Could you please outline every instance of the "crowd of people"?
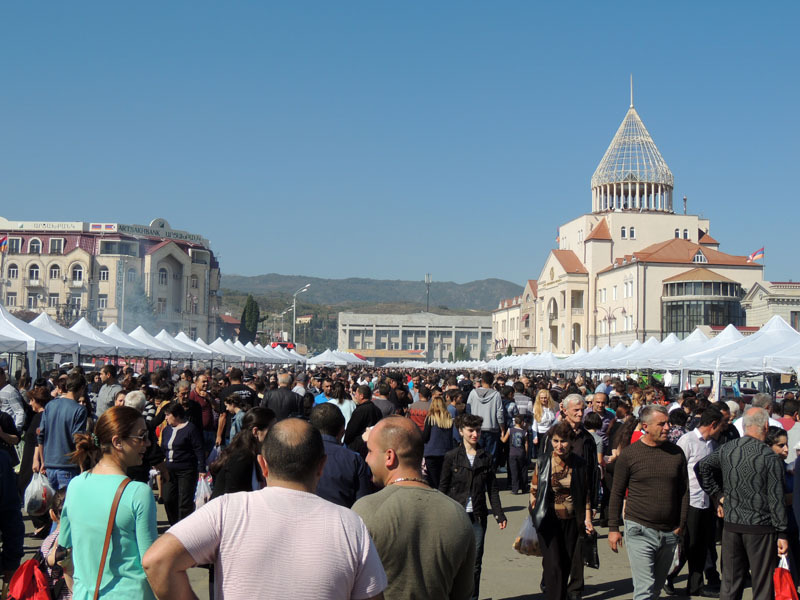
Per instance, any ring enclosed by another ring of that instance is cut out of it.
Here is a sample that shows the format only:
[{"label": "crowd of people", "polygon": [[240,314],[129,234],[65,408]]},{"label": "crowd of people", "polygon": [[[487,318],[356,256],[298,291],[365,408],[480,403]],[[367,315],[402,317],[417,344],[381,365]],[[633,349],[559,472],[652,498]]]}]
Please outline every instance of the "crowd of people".
[{"label": "crowd of people", "polygon": [[[23,558],[22,496],[36,474],[45,476],[54,493],[47,512],[31,516],[34,536],[44,539],[40,558],[58,598],[194,598],[187,571],[192,567],[208,566],[211,595],[216,599],[291,596],[302,598],[479,598],[485,538],[491,515],[500,531],[508,525],[498,490],[505,484],[512,494],[528,494],[529,518],[538,535],[542,559],[541,589],[547,599],[572,600],[584,596],[585,551],[596,542],[596,527],[608,528],[608,545],[616,553],[625,540],[636,600],[674,593],[677,574],[688,567],[687,595],[738,599],[749,584],[756,599],[774,598],[772,575],[779,555],[786,556],[796,582],[800,543],[792,485],[795,447],[800,448],[799,402],[789,393],[778,404],[770,394],[715,401],[707,389],[697,388],[674,394],[654,380],[513,375],[364,368],[319,368],[313,371],[216,369],[138,373],[106,364],[98,372],[58,371],[31,382],[18,372],[15,386],[0,369],[0,517],[3,575],[7,583]],[[156,504],[163,503],[170,528],[159,537]]]}]

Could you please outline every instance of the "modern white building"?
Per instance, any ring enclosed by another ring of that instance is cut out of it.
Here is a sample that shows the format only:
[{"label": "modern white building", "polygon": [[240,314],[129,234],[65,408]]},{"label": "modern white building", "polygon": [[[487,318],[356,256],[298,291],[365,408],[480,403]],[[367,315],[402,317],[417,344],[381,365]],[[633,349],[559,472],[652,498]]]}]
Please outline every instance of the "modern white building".
[{"label": "modern white building", "polygon": [[591,179],[591,211],[565,223],[558,230],[557,247],[548,254],[535,285],[528,281],[522,298],[532,294],[535,300],[520,307],[519,331],[506,333],[502,338],[523,340],[514,351],[570,353],[597,345],[627,343],[673,332],[683,338],[697,326],[746,325],[742,301],[746,293],[763,279],[763,266],[744,257],[720,252],[720,243],[711,236],[709,220],[687,212],[685,197],[680,211],[675,211],[673,175],[632,103]]},{"label": "modern white building", "polygon": [[785,282],[770,282],[762,281],[751,287],[742,300],[742,305],[747,314],[747,325],[751,327],[761,327],[775,315],[779,315],[795,329],[800,331],[800,282],[789,281]]},{"label": "modern white building", "polygon": [[428,361],[443,361],[456,356],[458,348],[464,353],[467,359],[481,359],[489,355],[492,350],[492,316],[447,316],[424,312],[405,314],[365,314],[342,312],[338,316],[338,350],[359,354],[378,363],[399,360],[417,359]]},{"label": "modern white building", "polygon": [[219,276],[219,265],[208,240],[200,235],[172,228],[165,218],[156,218],[148,225],[130,225],[117,223],[30,221],[11,221],[0,217],[0,239],[7,237],[7,251],[2,254],[0,299],[10,311],[24,309],[33,312],[46,312],[67,326],[84,317],[100,329],[114,322],[127,331],[135,329],[144,319],[153,320],[152,325],[174,334],[182,330],[192,338],[215,339],[217,331]]}]

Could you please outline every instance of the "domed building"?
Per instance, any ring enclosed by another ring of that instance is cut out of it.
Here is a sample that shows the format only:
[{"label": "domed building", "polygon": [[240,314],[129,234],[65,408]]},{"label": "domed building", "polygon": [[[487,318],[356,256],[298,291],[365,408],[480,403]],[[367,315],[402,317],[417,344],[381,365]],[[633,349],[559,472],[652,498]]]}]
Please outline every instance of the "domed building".
[{"label": "domed building", "polygon": [[557,248],[550,251],[536,281],[527,281],[520,310],[517,353],[550,351],[564,354],[598,345],[644,341],[651,336],[661,339],[672,332],[683,338],[698,326],[745,325],[745,313],[740,302],[748,290],[763,279],[763,266],[744,256],[725,254],[711,235],[709,220],[688,213],[685,197],[679,213],[673,203],[674,177],[634,106],[632,94],[630,107],[591,179],[591,211],[558,227]]}]

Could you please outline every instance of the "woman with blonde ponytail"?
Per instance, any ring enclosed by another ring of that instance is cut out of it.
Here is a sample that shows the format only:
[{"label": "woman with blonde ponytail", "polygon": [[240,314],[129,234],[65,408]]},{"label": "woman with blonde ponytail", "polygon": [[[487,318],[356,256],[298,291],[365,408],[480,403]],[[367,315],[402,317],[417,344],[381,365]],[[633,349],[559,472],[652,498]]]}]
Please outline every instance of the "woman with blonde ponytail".
[{"label": "woman with blonde ponytail", "polygon": [[123,489],[114,521],[109,549],[100,580],[99,593],[95,595],[106,531],[115,495],[126,477],[127,468],[141,464],[143,455],[150,443],[146,424],[140,412],[130,407],[112,406],[98,418],[93,434],[75,434],[75,450],[72,454],[72,461],[81,467],[82,473],[70,481],[65,502],[62,510],[58,545],[72,551],[73,577],[74,581],[73,594],[75,598],[155,598],[143,571],[141,561],[145,552],[157,537],[156,506],[151,489],[145,483],[129,481]]}]

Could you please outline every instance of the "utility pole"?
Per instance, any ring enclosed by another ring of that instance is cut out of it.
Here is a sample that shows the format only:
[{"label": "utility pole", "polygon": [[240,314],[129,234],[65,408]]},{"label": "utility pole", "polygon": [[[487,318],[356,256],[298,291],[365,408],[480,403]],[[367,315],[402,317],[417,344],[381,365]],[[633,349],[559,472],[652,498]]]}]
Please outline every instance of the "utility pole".
[{"label": "utility pole", "polygon": [[292,337],[291,341],[296,347],[296,301],[297,295],[306,291],[307,291],[310,286],[310,283],[307,283],[304,287],[296,291],[293,295],[293,301],[292,310],[293,318],[292,333]]},{"label": "utility pole", "polygon": [[432,278],[430,273],[426,273],[425,277],[426,291],[426,312],[429,312],[429,302],[430,290],[430,286],[432,282]]}]

